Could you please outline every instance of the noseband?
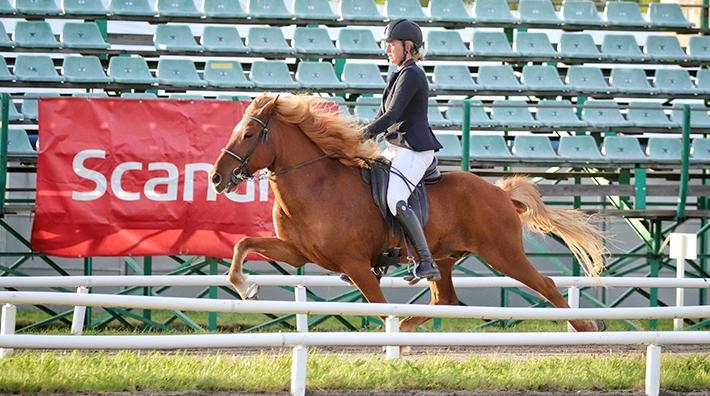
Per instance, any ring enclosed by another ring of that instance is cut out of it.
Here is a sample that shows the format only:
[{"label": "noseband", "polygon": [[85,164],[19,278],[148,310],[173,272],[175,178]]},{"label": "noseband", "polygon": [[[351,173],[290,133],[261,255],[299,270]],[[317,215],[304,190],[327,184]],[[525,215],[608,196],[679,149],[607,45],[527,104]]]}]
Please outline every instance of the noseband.
[{"label": "noseband", "polygon": [[253,116],[248,116],[248,118],[260,125],[262,128],[257,139],[247,152],[243,157],[226,147],[221,149],[222,152],[231,156],[240,161],[239,167],[233,169],[231,174],[230,181],[235,186],[242,182],[252,178],[253,173],[247,167],[249,160],[255,151],[260,142],[266,142],[268,138],[269,128],[271,121],[271,116],[265,122],[258,118]]}]

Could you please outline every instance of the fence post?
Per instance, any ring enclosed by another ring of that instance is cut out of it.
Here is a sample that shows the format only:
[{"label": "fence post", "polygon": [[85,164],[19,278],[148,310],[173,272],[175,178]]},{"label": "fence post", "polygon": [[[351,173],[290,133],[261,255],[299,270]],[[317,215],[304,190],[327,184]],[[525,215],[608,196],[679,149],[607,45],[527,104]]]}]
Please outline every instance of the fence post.
[{"label": "fence post", "polygon": [[[0,335],[11,335],[15,333],[16,319],[16,306],[11,304],[4,304],[2,308],[2,316],[0,319]],[[13,349],[7,348],[0,348],[0,358],[8,357],[13,353]]]},{"label": "fence post", "polygon": [[645,385],[645,395],[650,396],[658,396],[660,391],[660,377],[661,355],[661,347],[656,345],[651,344],[647,348],[646,368]]},{"label": "fence post", "polygon": [[[385,321],[385,327],[386,333],[399,333],[399,322],[398,317],[394,316],[388,316]],[[396,359],[400,357],[400,346],[386,346],[385,348],[387,360]]]},{"label": "fence post", "polygon": [[[296,345],[293,350],[292,357],[291,382],[291,395],[296,396],[304,396],[306,392],[307,362],[308,358],[308,352],[307,348],[301,345]],[[296,328],[298,332],[308,332],[308,320],[306,314],[296,314]],[[300,285],[294,288],[295,302],[307,302],[306,289],[304,286]]]},{"label": "fence post", "polygon": [[[580,292],[579,288],[575,286],[570,286],[568,289],[568,305],[572,308],[579,308]],[[568,320],[567,324],[567,328],[568,332],[574,332],[575,330]]]},{"label": "fence post", "polygon": [[[680,279],[684,278],[685,270],[685,260],[689,259],[693,260],[697,258],[697,249],[696,244],[697,240],[695,234],[681,233],[670,233],[670,257],[676,259],[676,278]],[[681,308],[684,304],[684,288],[676,288],[676,306]],[[684,318],[674,318],[673,322],[675,331],[679,331],[683,330]]]},{"label": "fence post", "polygon": [[[87,307],[83,306],[75,306],[72,319],[71,330],[71,334],[76,335],[82,335],[86,314]],[[80,286],[76,289],[78,294],[84,294],[88,293],[88,288],[84,286]]]}]

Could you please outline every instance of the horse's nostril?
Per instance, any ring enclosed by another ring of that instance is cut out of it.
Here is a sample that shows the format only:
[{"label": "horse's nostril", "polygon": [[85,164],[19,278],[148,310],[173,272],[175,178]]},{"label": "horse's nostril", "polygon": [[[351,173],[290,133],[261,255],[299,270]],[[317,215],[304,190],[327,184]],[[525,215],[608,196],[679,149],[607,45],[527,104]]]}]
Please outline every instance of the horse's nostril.
[{"label": "horse's nostril", "polygon": [[212,183],[216,185],[220,183],[221,181],[221,175],[217,173],[215,173],[212,177]]}]

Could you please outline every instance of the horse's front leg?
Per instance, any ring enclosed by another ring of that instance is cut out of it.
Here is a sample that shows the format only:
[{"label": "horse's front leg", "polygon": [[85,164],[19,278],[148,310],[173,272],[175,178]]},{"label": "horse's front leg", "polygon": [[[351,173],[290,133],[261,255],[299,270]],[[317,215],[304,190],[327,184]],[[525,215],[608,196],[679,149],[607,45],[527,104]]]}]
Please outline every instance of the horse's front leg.
[{"label": "horse's front leg", "polygon": [[258,285],[252,282],[248,281],[248,277],[242,272],[244,259],[251,252],[255,252],[269,259],[285,262],[294,267],[298,268],[306,264],[308,261],[294,246],[282,240],[272,237],[244,237],[235,244],[233,256],[228,275],[229,281],[242,299],[252,299],[256,297],[258,293]]}]

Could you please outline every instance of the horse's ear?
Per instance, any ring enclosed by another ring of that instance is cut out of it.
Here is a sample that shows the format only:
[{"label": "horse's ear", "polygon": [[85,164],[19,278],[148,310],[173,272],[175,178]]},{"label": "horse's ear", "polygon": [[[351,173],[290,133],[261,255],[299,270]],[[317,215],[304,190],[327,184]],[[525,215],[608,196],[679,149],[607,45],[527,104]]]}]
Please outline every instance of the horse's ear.
[{"label": "horse's ear", "polygon": [[272,98],[270,97],[266,97],[269,99],[266,103],[262,108],[261,114],[267,117],[271,115],[279,97],[279,95],[277,95]]}]

